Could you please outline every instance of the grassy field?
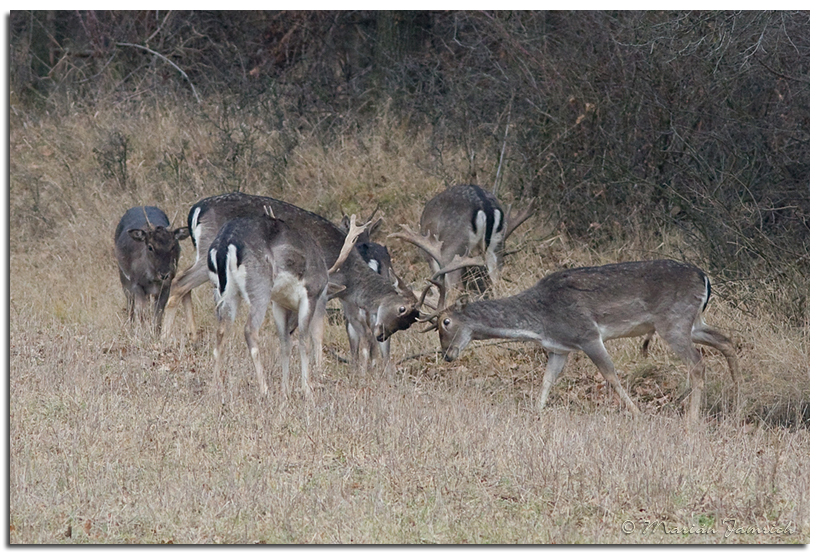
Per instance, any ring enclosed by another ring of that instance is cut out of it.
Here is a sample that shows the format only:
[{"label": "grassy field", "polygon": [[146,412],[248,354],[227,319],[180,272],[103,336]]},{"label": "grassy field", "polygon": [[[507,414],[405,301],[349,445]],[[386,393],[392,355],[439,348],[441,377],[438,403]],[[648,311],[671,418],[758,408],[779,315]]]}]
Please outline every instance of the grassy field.
[{"label": "grassy field", "polygon": [[[215,324],[211,291],[204,286],[194,293],[199,336],[186,342],[180,324],[174,344],[162,345],[143,329],[130,327],[112,253],[114,227],[128,206],[156,203],[181,224],[191,204],[203,196],[233,189],[276,196],[338,220],[342,211],[368,214],[378,203],[386,219],[385,232],[418,220],[424,201],[466,171],[458,149],[432,157],[424,133],[409,133],[400,122],[383,117],[327,147],[305,131],[286,153],[281,136],[240,115],[224,116],[224,134],[214,131],[216,108],[207,119],[160,105],[90,114],[75,112],[34,117],[13,109],[10,126],[10,260],[9,485],[10,543],[778,543],[809,542],[809,428],[809,356],[808,322],[797,328],[769,318],[763,306],[736,304],[717,281],[705,321],[727,331],[735,340],[743,378],[740,403],[728,397],[729,374],[720,354],[707,351],[706,416],[698,428],[686,429],[679,397],[686,389],[686,368],[660,340],[653,341],[647,358],[640,356],[640,339],[615,341],[608,345],[621,379],[645,415],[631,418],[587,357],[574,354],[542,414],[534,409],[547,356],[536,347],[522,343],[477,343],[456,362],[447,365],[436,353],[437,337],[414,328],[393,337],[394,379],[373,372],[363,377],[346,367],[347,341],[335,301],[327,322],[325,361],[312,408],[297,392],[286,405],[276,395],[261,401],[239,323],[235,325],[226,348],[230,399],[223,409],[209,393]],[[562,234],[560,224],[540,214],[515,232],[499,295],[515,294],[557,268],[669,256],[698,261],[683,237],[658,233],[597,251]],[[426,265],[408,244],[389,242],[397,270],[418,290],[427,275]],[[261,345],[272,391],[278,390],[277,339],[268,321]],[[481,184],[493,183],[493,155],[477,156]],[[185,242],[181,267],[193,262],[193,248]]]}]

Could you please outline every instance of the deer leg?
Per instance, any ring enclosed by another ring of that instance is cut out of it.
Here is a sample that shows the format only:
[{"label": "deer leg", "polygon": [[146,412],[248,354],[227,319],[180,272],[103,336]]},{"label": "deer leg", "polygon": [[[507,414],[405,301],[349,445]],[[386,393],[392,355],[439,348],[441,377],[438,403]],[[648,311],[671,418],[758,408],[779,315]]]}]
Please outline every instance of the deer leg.
[{"label": "deer leg", "polygon": [[568,354],[564,353],[550,352],[547,363],[547,367],[543,379],[539,402],[539,411],[545,408],[548,395],[550,389],[562,371],[568,358]]},{"label": "deer leg", "polygon": [[372,362],[372,337],[365,336],[362,342],[363,346],[361,349],[362,360],[361,363],[361,370],[362,376],[366,375],[367,371],[371,368]]},{"label": "deer leg", "polygon": [[127,301],[127,309],[128,317],[129,321],[133,323],[135,316],[135,298],[134,294],[130,289],[124,288],[125,293]]},{"label": "deer leg", "polygon": [[309,363],[308,344],[311,339],[310,326],[315,307],[315,304],[304,298],[300,303],[298,316],[299,320],[299,340],[298,347],[300,356],[301,370],[301,378],[302,388],[306,398],[312,400],[313,396],[309,376]]},{"label": "deer leg", "polygon": [[[168,299],[166,303],[162,324],[161,340],[165,341],[170,338],[170,329],[173,327],[177,308],[180,300],[180,295],[184,298],[184,294],[180,293],[179,288],[177,284],[178,280],[181,276],[177,276],[172,282],[169,293]],[[188,296],[191,294],[187,292]]]},{"label": "deer leg", "polygon": [[282,368],[282,383],[281,388],[283,397],[287,399],[289,395],[289,361],[291,349],[291,342],[288,324],[288,311],[281,307],[278,303],[274,302],[272,305],[272,316],[276,326],[280,342],[280,361]]},{"label": "deer leg", "polygon": [[377,342],[377,346],[380,353],[382,366],[384,373],[392,379],[395,372],[390,359],[390,338],[382,342]]},{"label": "deer leg", "polygon": [[148,310],[150,302],[149,296],[138,286],[134,296],[135,302],[135,310],[140,323],[144,323],[146,318],[146,313]]},{"label": "deer leg", "polygon": [[175,316],[181,300],[186,308],[186,314],[189,318],[188,323],[188,332],[193,335],[196,329],[193,320],[193,314],[191,298],[191,290],[209,281],[206,258],[201,257],[190,267],[174,278],[171,285],[169,297],[166,306],[162,326],[161,340],[166,341],[170,338],[170,334],[174,324]]},{"label": "deer leg", "polygon": [[702,399],[702,395],[704,383],[704,367],[701,355],[697,348],[693,344],[689,325],[681,328],[665,329],[657,329],[659,335],[668,343],[671,348],[689,367],[689,374],[691,382],[690,405],[688,414],[690,423],[698,422]]},{"label": "deer leg", "polygon": [[261,362],[258,344],[258,336],[259,330],[264,320],[265,315],[270,298],[254,298],[251,304],[250,313],[244,331],[246,341],[257,376],[260,392],[263,397],[267,396],[268,390],[265,378],[264,368]]},{"label": "deer leg", "polygon": [[212,384],[212,391],[219,395],[221,404],[225,404],[225,377],[223,365],[222,347],[224,338],[227,331],[231,325],[231,320],[227,317],[221,317],[217,313],[218,325],[217,323],[216,344],[213,353],[215,360],[214,378]]},{"label": "deer leg", "polygon": [[312,341],[315,373],[321,377],[323,364],[323,347],[324,325],[324,317],[326,313],[326,298],[318,301],[310,325],[310,334]]},{"label": "deer leg", "polygon": [[359,367],[364,374],[364,368],[360,366],[359,352],[361,341],[361,336],[357,330],[356,326],[352,320],[348,318],[346,326],[350,347],[350,352],[351,358],[350,363],[352,367]]},{"label": "deer leg", "polygon": [[347,325],[346,327],[350,344],[351,360],[352,367],[358,367],[363,377],[366,373],[369,365],[369,358],[368,354],[370,329],[366,322],[367,315],[357,306],[345,303],[344,310]]},{"label": "deer leg", "polygon": [[727,361],[731,377],[735,385],[739,385],[740,381],[740,374],[735,350],[731,340],[715,329],[702,323],[699,326],[697,321],[692,332],[692,340],[696,343],[712,347],[721,352]]},{"label": "deer leg", "polygon": [[618,378],[612,361],[600,338],[598,341],[589,345],[583,349],[597,367],[603,376],[607,381],[616,391],[622,400],[633,414],[639,415],[640,411],[629,397],[627,392],[621,384]]},{"label": "deer leg", "polygon": [[153,321],[155,332],[160,333],[165,306],[167,302],[170,290],[170,285],[166,286],[163,286],[156,300],[154,307]]},{"label": "deer leg", "polygon": [[190,337],[196,337],[196,326],[194,320],[193,309],[192,296],[191,292],[187,292],[181,299],[185,313],[187,326],[187,331]]},{"label": "deer leg", "polygon": [[500,266],[498,254],[495,252],[498,244],[494,242],[496,234],[494,235],[490,245],[485,253],[485,259],[490,281],[490,287],[496,286],[500,281]]},{"label": "deer leg", "polygon": [[740,405],[740,374],[735,350],[731,340],[713,328],[705,325],[700,327],[696,324],[692,334],[692,338],[695,343],[713,347],[722,353],[726,359],[732,380],[733,381],[735,409],[739,409]]}]

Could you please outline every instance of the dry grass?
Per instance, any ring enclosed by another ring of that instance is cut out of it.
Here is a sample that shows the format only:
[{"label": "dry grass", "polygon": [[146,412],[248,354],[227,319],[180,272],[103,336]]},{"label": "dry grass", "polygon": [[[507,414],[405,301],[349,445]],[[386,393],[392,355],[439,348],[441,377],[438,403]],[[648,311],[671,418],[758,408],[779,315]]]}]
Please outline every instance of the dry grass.
[{"label": "dry grass", "polygon": [[[453,365],[435,356],[435,337],[410,330],[393,338],[394,360],[402,360],[395,380],[353,374],[329,352],[347,356],[345,332],[332,316],[325,335],[328,354],[313,408],[297,395],[285,406],[275,397],[261,401],[239,326],[235,324],[227,352],[231,400],[223,410],[209,394],[214,333],[211,294],[203,287],[194,293],[200,339],[163,348],[147,333],[124,323],[125,305],[111,253],[114,226],[126,207],[141,202],[156,203],[182,221],[192,201],[230,187],[230,181],[219,181],[220,145],[205,123],[177,110],[145,107],[141,110],[36,119],[16,114],[11,121],[10,394],[10,543],[166,542],[503,543],[577,542],[637,543],[805,543],[809,541],[809,429],[775,425],[799,420],[808,404],[809,330],[785,327],[756,311],[731,310],[718,284],[706,320],[729,331],[736,340],[744,379],[739,407],[723,394],[730,380],[723,358],[709,354],[706,397],[710,415],[698,429],[686,430],[678,397],[687,389],[683,364],[658,340],[642,359],[639,340],[614,341],[610,349],[617,369],[646,416],[634,419],[626,415],[587,357],[573,355],[543,414],[533,411],[545,360],[539,349],[522,343],[477,344]],[[272,191],[255,156],[278,149],[276,135],[257,134],[253,152],[231,166],[247,192],[273,194],[338,219],[339,210],[369,212],[378,202],[391,225],[417,222],[424,199],[441,188],[441,176],[464,173],[463,160],[429,156],[423,136],[410,137],[399,122],[384,120],[325,149],[305,133]],[[645,238],[597,253],[534,221],[521,229],[514,243],[522,249],[508,263],[501,294],[517,293],[554,268],[680,254],[681,237]],[[102,146],[113,127],[131,137],[128,190],[102,174],[92,149]],[[397,269],[420,287],[426,265],[404,244],[391,244]],[[276,341],[268,323],[261,348],[275,386]],[[782,533],[729,533],[731,526],[753,527]],[[168,158],[185,147],[169,178]],[[182,266],[192,262],[192,248],[184,245]]]}]

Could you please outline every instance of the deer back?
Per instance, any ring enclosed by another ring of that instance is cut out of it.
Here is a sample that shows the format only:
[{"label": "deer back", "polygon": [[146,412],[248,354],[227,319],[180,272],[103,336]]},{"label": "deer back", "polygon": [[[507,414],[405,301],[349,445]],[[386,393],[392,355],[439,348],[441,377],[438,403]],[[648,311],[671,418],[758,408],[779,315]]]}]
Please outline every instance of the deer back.
[{"label": "deer back", "polygon": [[334,262],[344,243],[345,234],[333,223],[318,215],[283,201],[267,197],[250,195],[239,192],[234,192],[206,198],[194,204],[189,212],[188,223],[192,239],[198,252],[207,250],[222,226],[228,221],[235,218],[257,215],[265,215],[265,206],[269,207],[276,218],[286,222],[293,231],[307,233],[319,247],[328,267]]},{"label": "deer back", "polygon": [[[223,224],[233,218],[251,215],[264,215],[266,206],[270,208],[277,219],[282,219],[295,233],[307,235],[316,243],[328,267],[333,265],[345,242],[345,232],[328,220],[318,215],[283,201],[267,197],[250,195],[237,192],[202,199],[192,207],[189,214],[189,226],[197,251],[197,256],[203,255]],[[416,299],[412,291],[398,291],[389,279],[371,270],[360,255],[350,255],[330,278],[333,283],[345,288],[337,295],[341,299],[373,311],[384,304],[396,305],[396,313],[399,314],[400,305],[413,305]],[[396,316],[400,321],[392,322],[388,329],[406,329],[417,318],[417,312],[407,309]]]},{"label": "deer back", "polygon": [[320,249],[310,237],[293,231],[285,222],[265,216],[240,217],[230,220],[221,229],[209,249],[208,265],[209,271],[217,276],[217,290],[220,295],[224,295],[228,282],[227,278],[229,253],[232,247],[238,269],[243,268],[244,281],[243,286],[275,288],[277,280],[283,284],[295,283],[305,288],[308,297],[315,299],[321,294],[328,282],[327,267]]},{"label": "deer back", "polygon": [[503,232],[505,222],[503,210],[497,198],[489,192],[475,185],[457,185],[446,189],[428,201],[424,208],[420,222],[421,234],[431,233],[442,242],[442,253],[446,264],[455,255],[470,255],[477,245],[482,251],[491,245],[494,234]]},{"label": "deer back", "polygon": [[[504,330],[508,338],[518,332],[521,338],[532,337],[548,338],[559,349],[578,349],[583,344],[600,336],[603,340],[642,335],[654,329],[682,325],[691,327],[697,316],[705,307],[710,295],[710,283],[704,272],[693,266],[670,260],[640,261],[564,270],[547,275],[531,288],[508,298],[453,305],[438,317],[439,335],[449,341],[459,327],[469,326],[475,339],[499,336],[498,330]],[[446,334],[442,324],[447,319],[458,322]]]},{"label": "deer back", "polygon": [[633,328],[648,325],[662,324],[665,320],[676,321],[682,319],[693,321],[697,314],[705,308],[711,292],[709,280],[703,271],[694,266],[670,260],[629,262],[560,271],[547,276],[536,284],[533,295],[539,303],[550,307],[548,312],[554,320],[560,318],[562,314],[573,314],[565,316],[567,323],[580,317],[593,322],[602,329],[604,335],[619,336]]}]

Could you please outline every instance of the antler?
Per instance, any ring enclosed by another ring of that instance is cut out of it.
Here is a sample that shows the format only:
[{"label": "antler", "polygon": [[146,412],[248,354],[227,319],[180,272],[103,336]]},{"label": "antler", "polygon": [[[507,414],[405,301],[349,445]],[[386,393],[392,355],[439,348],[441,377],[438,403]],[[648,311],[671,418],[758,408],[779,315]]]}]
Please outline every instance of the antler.
[{"label": "antler", "polygon": [[445,304],[446,290],[442,279],[437,280],[428,280],[428,285],[423,289],[416,307],[417,310],[422,306],[427,295],[433,286],[437,287],[439,290],[439,298],[436,310],[430,314],[422,314],[417,320],[420,322],[432,322],[431,325],[422,330],[422,332],[427,332],[436,328],[436,321],[439,316],[445,309]]},{"label": "antler", "polygon": [[147,211],[145,207],[146,206],[142,206],[142,210],[147,224],[149,229],[149,230],[153,230],[155,227],[151,223],[147,214]]},{"label": "antler", "polygon": [[533,198],[523,210],[513,216],[512,213],[512,204],[508,207],[507,213],[510,214],[504,237],[505,239],[509,237],[515,229],[532,216],[534,212],[534,205],[535,199]]},{"label": "antler", "polygon": [[328,271],[329,275],[337,271],[347,258],[354,247],[358,236],[367,229],[371,221],[359,226],[356,225],[356,215],[354,214],[350,216],[350,229],[345,239],[344,244],[336,261]]},{"label": "antler", "polygon": [[436,280],[447,273],[466,267],[473,266],[484,266],[485,262],[484,258],[476,256],[470,257],[463,257],[459,255],[455,255],[452,261],[444,267],[437,271],[431,278],[432,280]]},{"label": "antler", "polygon": [[[357,241],[359,243],[363,243],[370,242],[370,236],[379,226],[383,221],[382,216],[375,220],[373,219],[379,209],[378,204],[376,207],[367,219],[366,228],[364,232],[362,232]],[[342,211],[341,227],[345,232],[349,232],[350,228],[350,218]]]},{"label": "antler", "polygon": [[423,235],[410,229],[409,225],[403,224],[399,224],[400,228],[404,231],[388,235],[388,238],[398,238],[414,244],[426,252],[436,260],[441,268],[445,265],[442,261],[442,250],[443,242],[432,236],[432,232]]},{"label": "antler", "polygon": [[463,257],[457,254],[451,262],[437,272],[428,280],[428,284],[422,291],[420,298],[416,305],[416,309],[420,309],[424,303],[425,298],[433,285],[439,289],[439,295],[438,304],[435,311],[430,314],[424,314],[418,318],[418,322],[432,322],[431,325],[421,331],[426,332],[436,328],[436,320],[446,308],[446,288],[443,277],[447,273],[464,267],[473,266],[483,266],[485,262],[483,258],[479,257]]},{"label": "antler", "polygon": [[173,215],[169,223],[168,228],[169,229],[173,229],[174,222],[179,212],[179,210],[176,210]]},{"label": "antler", "polygon": [[428,281],[428,285],[423,290],[419,300],[416,305],[416,309],[421,308],[427,295],[433,286],[437,287],[440,293],[437,310],[432,314],[423,316],[418,321],[429,321],[439,315],[444,309],[446,290],[443,277],[445,274],[467,266],[485,266],[485,260],[481,257],[476,256],[470,257],[464,257],[457,255],[447,264],[443,263],[442,247],[444,243],[433,236],[431,231],[424,235],[414,231],[407,224],[399,224],[403,231],[388,235],[388,238],[398,238],[411,243],[422,249],[435,259],[440,268]]},{"label": "antler", "polygon": [[[436,281],[432,280],[428,280],[428,284],[424,288],[421,293],[416,307],[419,308],[423,306],[427,295],[432,288],[434,286],[439,289],[439,295],[438,304],[435,309],[438,311],[444,307],[445,299],[445,293],[446,291],[443,283],[440,279]],[[428,321],[430,318],[424,315],[425,319],[419,319],[419,321]]]}]

